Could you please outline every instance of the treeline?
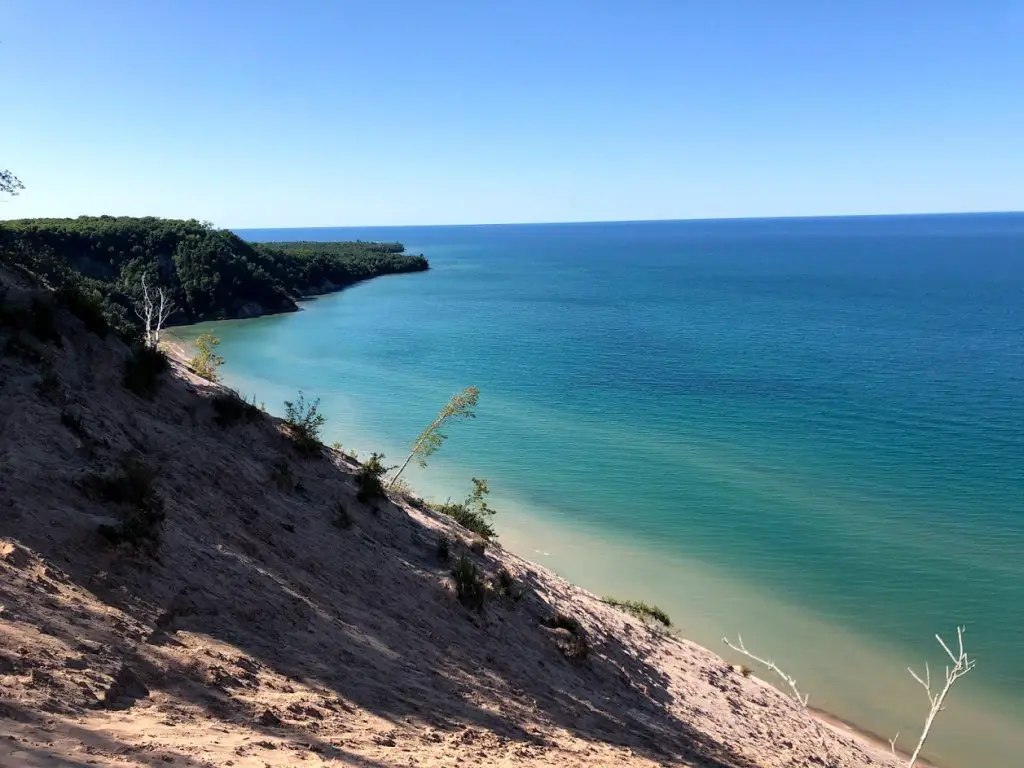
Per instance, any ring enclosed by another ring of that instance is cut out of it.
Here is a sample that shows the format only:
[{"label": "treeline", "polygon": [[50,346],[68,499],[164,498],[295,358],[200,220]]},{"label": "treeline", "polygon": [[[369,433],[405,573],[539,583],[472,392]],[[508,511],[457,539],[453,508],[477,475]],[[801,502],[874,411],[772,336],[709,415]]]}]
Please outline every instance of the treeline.
[{"label": "treeline", "polygon": [[305,295],[333,291],[379,275],[428,270],[425,257],[406,255],[401,243],[333,242],[251,243],[226,230],[195,220],[176,220],[147,217],[81,217],[74,219],[29,219],[0,222],[0,258],[9,265],[27,270],[74,300],[96,305],[112,325],[120,330],[136,325],[132,306],[138,301],[143,276],[169,290],[175,309],[167,324],[185,324],[207,320],[252,316],[296,310],[296,300]]},{"label": "treeline", "polygon": [[405,255],[402,243],[376,243],[359,241],[335,242],[294,241],[252,244],[260,251],[269,256],[286,271],[285,280],[303,296],[335,290],[380,275],[424,270],[428,266],[425,257]]}]

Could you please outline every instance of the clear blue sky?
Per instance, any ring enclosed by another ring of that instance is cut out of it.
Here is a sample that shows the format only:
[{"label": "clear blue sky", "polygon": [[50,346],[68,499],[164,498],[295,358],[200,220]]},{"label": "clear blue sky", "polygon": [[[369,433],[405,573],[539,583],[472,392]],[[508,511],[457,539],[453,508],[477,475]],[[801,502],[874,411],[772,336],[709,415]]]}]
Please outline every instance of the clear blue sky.
[{"label": "clear blue sky", "polygon": [[914,0],[691,2],[684,0],[463,0],[259,1],[186,0],[0,0],[0,165],[18,174],[29,188],[18,198],[0,203],[0,217],[110,213],[194,217],[233,227],[507,222],[1001,210],[1024,210],[1024,3],[1020,0]]}]

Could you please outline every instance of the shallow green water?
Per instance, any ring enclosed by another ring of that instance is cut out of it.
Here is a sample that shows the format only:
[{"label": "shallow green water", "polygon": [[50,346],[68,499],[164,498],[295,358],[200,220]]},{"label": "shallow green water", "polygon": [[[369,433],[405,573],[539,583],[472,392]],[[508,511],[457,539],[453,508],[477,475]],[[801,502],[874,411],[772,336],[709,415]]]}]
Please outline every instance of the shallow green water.
[{"label": "shallow green water", "polygon": [[432,272],[377,280],[306,304],[299,314],[217,324],[228,381],[276,410],[299,389],[320,397],[329,420],[326,437],[362,451],[382,450],[395,459],[451,393],[470,383],[483,391],[477,421],[451,428],[451,439],[426,472],[412,471],[414,485],[439,498],[465,495],[471,475],[489,477],[504,543],[599,592],[659,601],[691,638],[719,649],[722,634],[736,635],[791,669],[816,705],[888,737],[899,730],[907,746],[928,702],[903,668],[943,658],[933,633],[953,636],[960,622],[980,663],[942,715],[932,751],[953,766],[1019,765],[1024,738],[1024,403],[1024,215],[240,232],[254,239],[398,239],[431,258]]}]

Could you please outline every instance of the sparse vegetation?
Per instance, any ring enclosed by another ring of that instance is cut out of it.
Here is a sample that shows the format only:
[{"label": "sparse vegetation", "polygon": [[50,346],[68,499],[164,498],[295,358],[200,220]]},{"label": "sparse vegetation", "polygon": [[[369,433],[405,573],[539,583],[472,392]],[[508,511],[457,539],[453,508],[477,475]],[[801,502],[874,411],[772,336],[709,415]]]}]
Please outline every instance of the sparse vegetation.
[{"label": "sparse vegetation", "polygon": [[656,605],[651,605],[642,601],[632,600],[622,600],[612,597],[606,597],[601,600],[607,604],[623,610],[645,621],[654,621],[660,623],[666,628],[671,628],[672,624],[671,620],[667,613]]},{"label": "sparse vegetation", "polygon": [[389,488],[396,483],[412,459],[416,458],[421,467],[426,467],[428,458],[442,446],[447,437],[441,430],[452,420],[475,418],[475,408],[478,402],[479,390],[475,387],[468,387],[459,393],[455,394],[416,440],[408,456],[397,472],[390,480]]},{"label": "sparse vegetation", "polygon": [[450,556],[451,546],[452,543],[450,537],[445,534],[439,534],[437,538],[436,554],[439,561],[443,562],[447,562]]},{"label": "sparse vegetation", "polygon": [[486,593],[486,589],[478,568],[473,560],[465,555],[461,555],[452,570],[452,574],[458,599],[466,607],[479,611],[483,609]]},{"label": "sparse vegetation", "polygon": [[347,529],[351,527],[353,523],[352,518],[345,504],[339,501],[336,505],[332,522],[333,526],[343,529]]},{"label": "sparse vegetation", "polygon": [[69,310],[82,321],[87,330],[104,338],[110,330],[110,324],[104,306],[103,296],[98,290],[82,285],[69,283],[57,291],[57,295]]},{"label": "sparse vegetation", "polygon": [[559,646],[565,656],[572,659],[585,659],[589,653],[589,646],[585,630],[577,619],[562,613],[558,613],[544,620],[542,624],[550,629],[563,631]]},{"label": "sparse vegetation", "polygon": [[100,497],[107,501],[127,507],[127,513],[118,525],[99,525],[99,533],[114,544],[123,543],[153,547],[158,546],[165,514],[163,502],[154,488],[155,476],[153,471],[141,463],[130,459],[124,461],[118,469],[104,476],[92,476],[91,483]]},{"label": "sparse vegetation", "polygon": [[37,385],[37,389],[41,395],[52,400],[56,400],[61,387],[61,381],[59,375],[50,365],[46,365],[40,375]]},{"label": "sparse vegetation", "polygon": [[295,489],[296,484],[292,473],[290,465],[286,458],[281,457],[274,462],[271,467],[271,479],[277,485],[279,489],[291,491]]},{"label": "sparse vegetation", "polygon": [[387,489],[390,493],[400,497],[406,498],[413,494],[414,492],[412,488],[405,480],[400,479],[395,482],[388,484]]},{"label": "sparse vegetation", "polygon": [[358,489],[357,498],[361,503],[370,503],[385,498],[386,494],[382,479],[393,467],[389,468],[383,463],[384,455],[374,452],[367,461],[363,463],[356,479]]},{"label": "sparse vegetation", "polygon": [[87,437],[88,435],[79,412],[70,410],[66,408],[62,410],[60,418],[63,426],[81,437]]},{"label": "sparse vegetation", "polygon": [[162,350],[144,344],[140,344],[133,347],[125,361],[124,384],[129,390],[142,397],[151,398],[159,388],[161,375],[168,370],[170,366],[168,358]]},{"label": "sparse vegetation", "polygon": [[496,511],[488,505],[485,497],[489,494],[489,487],[486,479],[472,478],[473,489],[464,501],[460,503],[447,502],[433,507],[436,511],[451,518],[468,530],[472,531],[484,539],[496,538],[497,534],[490,522]]},{"label": "sparse vegetation", "polygon": [[19,333],[15,333],[8,338],[3,348],[3,354],[8,355],[15,356],[27,362],[37,364],[43,362],[44,359],[40,351],[27,340],[27,336],[23,336]]},{"label": "sparse vegetation", "polygon": [[485,553],[487,545],[487,540],[480,536],[475,536],[470,539],[469,548],[472,553],[478,556],[483,556]]},{"label": "sparse vegetation", "polygon": [[518,601],[525,595],[525,588],[521,585],[517,583],[511,574],[506,568],[502,568],[496,575],[493,588],[496,594]]},{"label": "sparse vegetation", "polygon": [[234,392],[215,395],[211,400],[211,404],[214,411],[214,420],[220,426],[226,428],[243,421],[247,423],[254,421],[262,417],[262,413],[255,403],[255,397],[253,404],[246,401],[244,397]]},{"label": "sparse vegetation", "polygon": [[306,401],[304,394],[300,391],[297,401],[285,401],[285,422],[290,438],[299,451],[308,455],[318,453],[321,447],[320,439],[321,431],[325,422],[325,417],[319,411],[320,398],[310,402]]},{"label": "sparse vegetation", "polygon": [[217,382],[219,378],[218,369],[224,363],[224,359],[216,353],[216,348],[220,343],[220,339],[208,331],[199,336],[195,341],[196,349],[196,354],[188,363],[189,367],[198,375],[212,382]]},{"label": "sparse vegetation", "polygon": [[62,345],[62,338],[56,323],[56,314],[51,300],[36,296],[32,298],[27,318],[26,329],[41,342]]},{"label": "sparse vegetation", "polygon": [[9,298],[6,289],[0,297],[0,326],[4,326],[27,333],[43,344],[53,343],[59,346],[62,345],[62,337],[57,326],[56,315],[52,296],[39,292],[26,296]]}]

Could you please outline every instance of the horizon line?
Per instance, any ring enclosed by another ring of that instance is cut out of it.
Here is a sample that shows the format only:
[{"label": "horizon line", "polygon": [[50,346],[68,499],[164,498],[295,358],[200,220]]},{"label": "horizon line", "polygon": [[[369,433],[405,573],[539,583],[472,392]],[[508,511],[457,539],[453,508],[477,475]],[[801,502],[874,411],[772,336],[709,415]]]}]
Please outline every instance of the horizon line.
[{"label": "horizon line", "polygon": [[365,224],[266,226],[227,226],[223,229],[233,230],[332,229],[369,229],[462,227],[541,226],[596,224],[641,224],[648,223],[758,221],[796,221],[873,218],[909,218],[963,216],[1001,216],[1024,215],[1023,210],[992,210],[925,212],[875,213],[824,214],[763,216],[733,216],[681,218],[556,220],[468,223],[400,224]]}]

